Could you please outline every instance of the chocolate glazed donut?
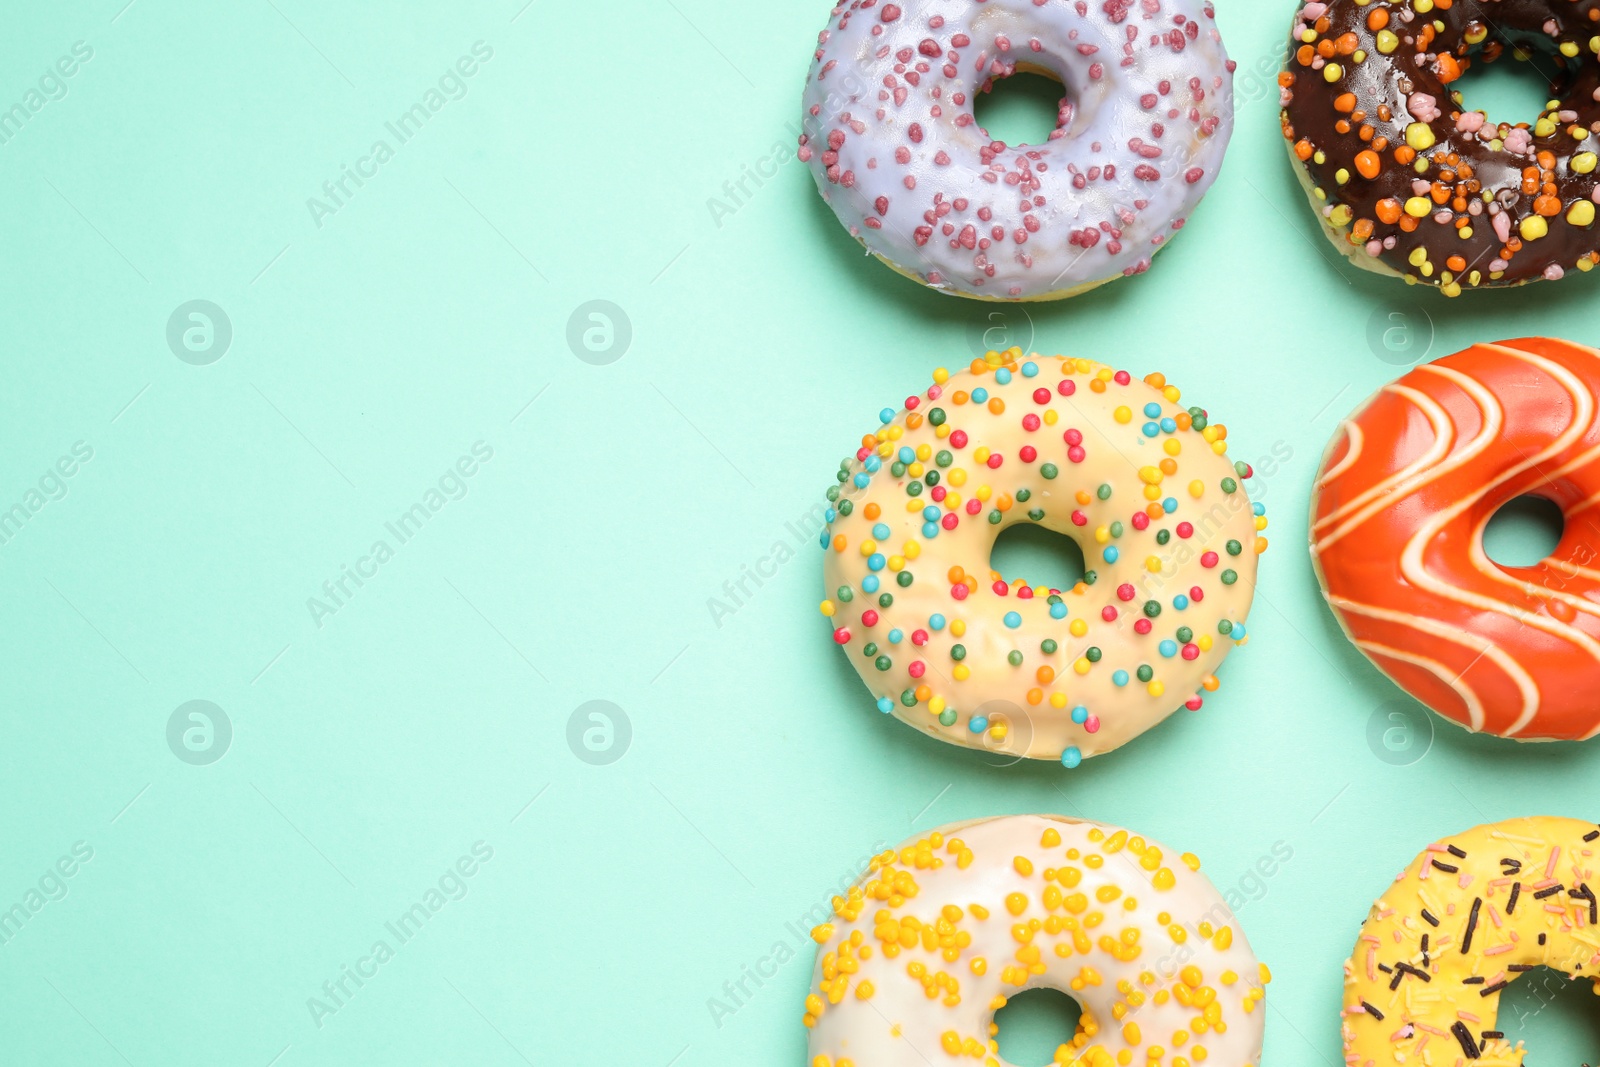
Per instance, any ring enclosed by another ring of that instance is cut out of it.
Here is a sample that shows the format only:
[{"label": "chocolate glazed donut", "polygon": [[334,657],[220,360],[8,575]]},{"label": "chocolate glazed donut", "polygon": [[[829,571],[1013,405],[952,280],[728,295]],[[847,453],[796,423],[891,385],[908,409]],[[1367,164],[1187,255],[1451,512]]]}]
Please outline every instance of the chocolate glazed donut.
[{"label": "chocolate glazed donut", "polygon": [[[1359,267],[1436,286],[1450,297],[1466,288],[1507,286],[1562,277],[1568,269],[1591,270],[1600,259],[1596,219],[1596,154],[1600,131],[1600,0],[1316,0],[1302,5],[1294,21],[1285,69],[1280,75],[1282,128],[1303,183],[1330,239]],[[1508,49],[1543,56],[1553,69],[1552,100],[1533,123],[1493,123],[1480,111],[1466,111],[1452,84],[1475,63],[1495,61]]]}]

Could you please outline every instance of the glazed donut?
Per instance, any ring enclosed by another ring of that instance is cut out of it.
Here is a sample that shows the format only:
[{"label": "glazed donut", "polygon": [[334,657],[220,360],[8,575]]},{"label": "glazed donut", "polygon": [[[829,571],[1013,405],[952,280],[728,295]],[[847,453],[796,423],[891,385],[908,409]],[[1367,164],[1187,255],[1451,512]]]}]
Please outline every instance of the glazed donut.
[{"label": "glazed donut", "polygon": [[1546,966],[1576,978],[1594,979],[1600,967],[1595,862],[1596,824],[1567,818],[1533,817],[1481,825],[1427,847],[1372,906],[1345,970],[1342,1023],[1345,1063],[1352,1067],[1374,1067],[1396,1063],[1441,1064],[1481,1063],[1520,1067],[1525,1050],[1510,1045],[1496,1024],[1501,990],[1534,966]]},{"label": "glazed donut", "polygon": [[[1157,373],[1140,380],[1084,358],[1026,356],[1013,347],[954,373],[939,369],[925,392],[879,414],[879,425],[839,467],[826,514],[823,614],[882,710],[943,741],[1076,765],[1085,757],[1118,748],[1182,706],[1194,711],[1218,684],[1214,672],[1233,645],[1243,641],[1266,517],[1240,484],[1253,470],[1225,459],[1226,429],[1198,407],[1180,407],[1178,390]],[[1001,530],[1028,521],[1077,540],[1090,569],[1072,589],[1061,591],[990,570],[990,552]]]},{"label": "glazed donut", "polygon": [[819,949],[804,1014],[811,1067],[919,1067],[969,1058],[1000,1067],[994,1013],[1024,989],[1048,987],[1067,993],[1082,1007],[1077,1033],[1057,1050],[1053,1062],[1068,1067],[1110,1067],[1137,1062],[1172,1066],[1243,1067],[1260,1062],[1265,1011],[1260,1009],[1271,974],[1255,957],[1235,917],[1191,853],[1173,857],[1165,847],[1118,828],[1054,815],[1018,815],[950,825],[881,853],[846,895],[833,897],[834,919],[812,930]]},{"label": "glazed donut", "polygon": [[[1231,70],[1207,0],[1067,0],[1046,5],[1033,0],[904,0],[900,4],[850,0],[836,5],[819,40],[804,92],[799,158],[809,164],[822,195],[851,234],[892,268],[941,292],[988,299],[1033,300],[1068,297],[1121,276],[1140,273],[1186,220],[1217,174],[1232,129]],[[973,118],[974,97],[1017,70],[1046,74],[1065,84],[1056,127],[1045,144],[1009,146],[992,138]]]},{"label": "glazed donut", "polygon": [[[1594,224],[1600,193],[1595,174],[1600,128],[1600,65],[1595,58],[1600,0],[1454,0],[1305,0],[1294,18],[1285,70],[1280,76],[1283,132],[1310,200],[1334,245],[1360,267],[1437,287],[1450,297],[1466,288],[1504,286],[1560,277],[1569,269],[1590,270],[1600,259]],[[1452,83],[1476,61],[1494,61],[1509,44],[1520,58],[1542,50],[1561,71],[1560,90],[1533,124],[1491,123],[1482,111],[1467,111]]]},{"label": "glazed donut", "polygon": [[[1600,353],[1566,341],[1534,338],[1478,345],[1418,367],[1380,391],[1341,425],[1324,456],[1312,499],[1311,552],[1324,594],[1348,637],[1393,681],[1437,712],[1473,730],[1524,740],[1585,739],[1600,729],[1600,706],[1592,694],[1600,657],[1600,515],[1600,423],[1595,422]],[[1490,560],[1483,547],[1484,528],[1501,505],[1525,493],[1545,497],[1563,509],[1565,529],[1553,554],[1531,567],[1505,566]]]}]

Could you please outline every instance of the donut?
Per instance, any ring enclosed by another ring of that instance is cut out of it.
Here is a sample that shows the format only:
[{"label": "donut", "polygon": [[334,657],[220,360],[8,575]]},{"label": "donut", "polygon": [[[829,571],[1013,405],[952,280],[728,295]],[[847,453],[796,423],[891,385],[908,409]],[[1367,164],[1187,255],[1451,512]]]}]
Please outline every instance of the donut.
[{"label": "donut", "polygon": [[[1596,60],[1600,0],[1375,0],[1310,0],[1300,5],[1292,24],[1285,68],[1280,76],[1281,124],[1296,170],[1329,239],[1358,267],[1436,287],[1449,297],[1471,288],[1509,286],[1591,269],[1600,261],[1600,239],[1593,226],[1600,194],[1595,171],[1600,142],[1600,64]],[[1484,112],[1466,110],[1453,83],[1476,62],[1493,62],[1509,47],[1519,59],[1543,52],[1559,71],[1557,91],[1532,124],[1489,121]]]},{"label": "donut", "polygon": [[1190,853],[1181,854],[1117,827],[1052,815],[1017,815],[948,825],[875,856],[863,876],[833,903],[833,916],[811,932],[819,948],[804,1013],[811,1067],[916,1067],[973,1060],[1000,1067],[994,1015],[1012,997],[1029,988],[1052,987],[1072,997],[1082,1009],[1075,1035],[1057,1049],[1053,1062],[1068,1067],[1111,1067],[1135,1062],[1170,1067],[1245,1067],[1261,1060],[1268,968],[1257,961],[1231,910]]},{"label": "donut", "polygon": [[[1531,338],[1474,346],[1416,368],[1380,390],[1340,426],[1326,452],[1312,493],[1311,553],[1324,595],[1347,636],[1387,676],[1434,711],[1470,729],[1519,740],[1585,739],[1600,730],[1600,705],[1592,696],[1600,660],[1600,425],[1596,421],[1600,352],[1565,341]],[[1562,508],[1566,527],[1552,555],[1531,566],[1505,566],[1490,559],[1483,547],[1483,529],[1501,506],[1524,493],[1544,497]]]},{"label": "donut", "polygon": [[[1226,459],[1227,431],[1201,408],[1179,406],[1180,391],[1157,373],[1140,380],[1089,359],[1030,355],[1014,347],[953,372],[940,368],[926,391],[879,413],[879,424],[840,465],[825,514],[822,612],[880,709],[943,741],[1038,759],[1059,759],[1067,768],[1128,742],[1182,706],[1194,711],[1219,684],[1214,672],[1231,648],[1243,641],[1267,519],[1242,486],[1252,467]],[[1070,590],[1052,588],[990,570],[990,552],[1003,529],[1019,523],[1035,523],[1077,542],[1089,569]]]},{"label": "donut", "polygon": [[[798,154],[843,225],[869,252],[907,276],[941,292],[993,300],[1042,300],[1074,295],[1119,277],[1141,273],[1185,222],[1217,175],[1232,128],[1232,71],[1207,0],[987,0],[905,0],[901,3],[854,0],[836,4],[823,31],[805,84]],[[1056,125],[1044,143],[1010,145],[991,138],[973,116],[975,98],[1018,70],[1051,76],[1065,85]]]},{"label": "donut", "polygon": [[1513,1048],[1496,1025],[1501,992],[1532,967],[1545,966],[1576,978],[1595,979],[1600,963],[1595,933],[1600,918],[1597,914],[1595,848],[1600,832],[1595,823],[1556,817],[1528,817],[1481,825],[1428,846],[1373,904],[1345,968],[1342,1022],[1345,1063],[1351,1067],[1405,1063],[1438,1064],[1485,1063],[1519,1067],[1525,1054],[1520,1042]]}]

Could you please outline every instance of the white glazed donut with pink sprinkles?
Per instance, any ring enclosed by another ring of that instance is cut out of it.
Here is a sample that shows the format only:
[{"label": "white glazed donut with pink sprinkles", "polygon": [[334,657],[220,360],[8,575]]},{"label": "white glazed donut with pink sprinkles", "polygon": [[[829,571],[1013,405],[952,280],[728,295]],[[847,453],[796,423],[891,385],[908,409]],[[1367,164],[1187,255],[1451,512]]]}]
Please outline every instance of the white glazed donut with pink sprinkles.
[{"label": "white glazed donut with pink sprinkles", "polygon": [[[1042,300],[1072,296],[1119,277],[1142,273],[1188,218],[1218,173],[1232,129],[1232,71],[1208,1],[1182,0],[849,0],[834,7],[805,84],[799,157],[811,167],[821,193],[852,235],[897,270],[941,292],[992,300]],[[974,97],[1018,70],[1042,73],[1062,81],[1065,92],[1056,127],[1045,144],[1012,146],[992,139],[973,117]]]}]

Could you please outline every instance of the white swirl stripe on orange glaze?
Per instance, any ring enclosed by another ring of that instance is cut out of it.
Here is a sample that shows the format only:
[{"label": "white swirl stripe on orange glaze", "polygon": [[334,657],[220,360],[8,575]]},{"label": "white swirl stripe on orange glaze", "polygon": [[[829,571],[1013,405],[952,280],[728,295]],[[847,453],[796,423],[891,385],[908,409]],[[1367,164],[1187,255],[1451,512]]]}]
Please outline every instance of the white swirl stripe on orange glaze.
[{"label": "white swirl stripe on orange glaze", "polygon": [[1002,1067],[994,1015],[1009,999],[1028,988],[1055,988],[1074,998],[1082,1008],[1076,1035],[1057,1049],[1053,1062],[1064,1067],[1249,1067],[1261,1061],[1268,970],[1255,957],[1235,917],[1192,854],[1173,855],[1166,847],[1119,828],[1052,815],[1020,815],[949,825],[879,854],[849,893],[833,898],[834,918],[812,931],[819,948],[805,1011],[811,1067],[919,1067],[970,1062]]},{"label": "white swirl stripe on orange glaze", "polygon": [[[1589,506],[1600,493],[1599,351],[1565,341],[1534,338],[1478,345],[1417,368],[1382,389],[1343,424],[1327,449],[1315,490],[1311,519],[1311,553],[1324,594],[1348,636],[1391,679],[1438,712],[1474,730],[1527,740],[1583,739],[1600,730],[1600,705],[1591,698],[1600,661],[1600,570],[1593,569],[1600,528]],[[1527,567],[1502,566],[1487,557],[1481,538],[1490,519],[1507,501],[1529,494],[1548,498],[1564,511],[1565,530],[1551,557]]]}]

